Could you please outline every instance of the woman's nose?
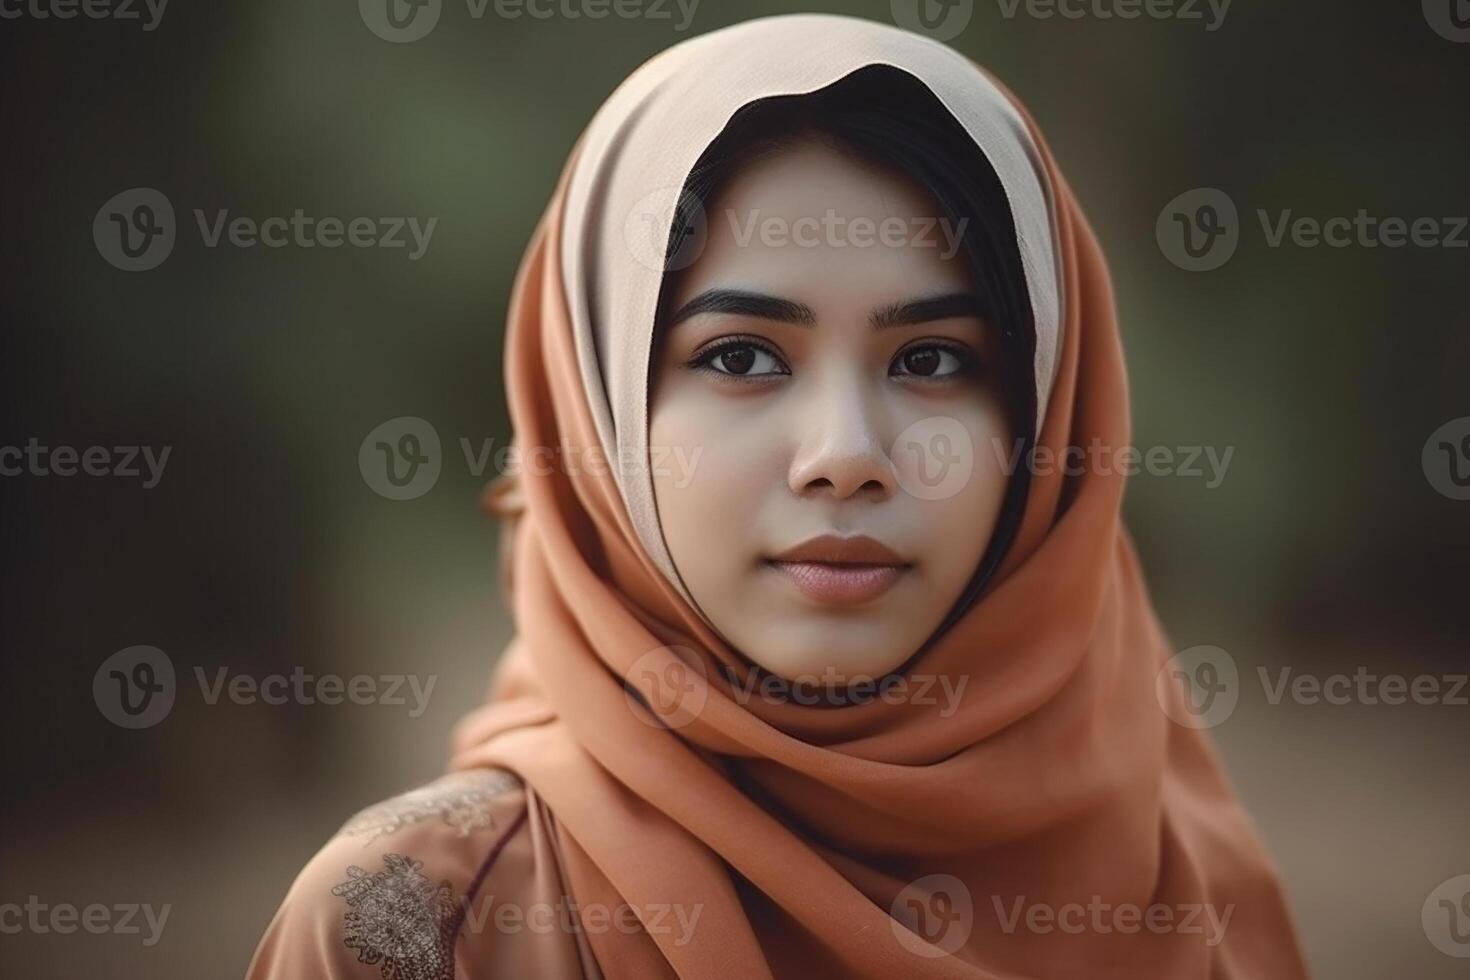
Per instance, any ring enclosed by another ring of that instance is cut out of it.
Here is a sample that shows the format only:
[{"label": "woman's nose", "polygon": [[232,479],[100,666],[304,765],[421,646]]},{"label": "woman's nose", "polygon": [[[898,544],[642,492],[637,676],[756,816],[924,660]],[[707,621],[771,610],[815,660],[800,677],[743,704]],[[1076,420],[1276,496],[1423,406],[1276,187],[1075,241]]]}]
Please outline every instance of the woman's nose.
[{"label": "woman's nose", "polygon": [[884,441],[880,407],[874,394],[864,390],[859,379],[830,380],[814,388],[791,427],[796,446],[789,472],[789,486],[796,495],[826,494],[841,500],[860,493],[886,500],[897,488],[897,474]]}]

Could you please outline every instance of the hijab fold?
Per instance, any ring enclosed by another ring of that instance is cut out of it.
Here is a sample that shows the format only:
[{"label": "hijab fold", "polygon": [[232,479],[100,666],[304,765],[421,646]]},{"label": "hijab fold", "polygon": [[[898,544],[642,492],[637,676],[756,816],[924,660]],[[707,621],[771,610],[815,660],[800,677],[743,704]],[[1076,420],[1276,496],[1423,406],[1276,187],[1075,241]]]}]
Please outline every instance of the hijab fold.
[{"label": "hijab fold", "polygon": [[[488,703],[459,724],[451,768],[507,767],[530,784],[554,816],[578,899],[626,902],[644,917],[646,931],[588,935],[605,976],[976,978],[1071,976],[1186,979],[1306,976],[1275,870],[1229,786],[1205,733],[1169,720],[1183,691],[1154,683],[1173,651],[1154,614],[1120,511],[1124,478],[1112,469],[1035,473],[1017,538],[986,593],[908,667],[913,674],[967,679],[949,713],[932,704],[878,700],[837,709],[743,697],[731,686],[757,670],[711,628],[680,582],[659,532],[647,467],[648,356],[669,220],[690,167],[738,108],[771,95],[809,93],[871,63],[895,66],[925,83],[994,164],[1012,208],[1037,330],[1038,445],[1058,455],[1069,445],[1129,445],[1128,395],[1110,279],[1096,240],[1034,122],[1017,100],[975,65],[942,44],[882,24],[822,14],[754,20],[687,41],[646,62],[608,100],[575,146],[517,275],[508,321],[506,379],[516,446],[565,465],[525,465],[489,488],[484,505],[504,520],[502,568],[518,632],[499,663]],[[1026,909],[1081,905],[1228,914],[1223,931],[1028,928]],[[656,927],[656,907],[699,911],[690,935]],[[650,253],[637,235],[661,226]],[[571,465],[601,455],[610,466]]]}]

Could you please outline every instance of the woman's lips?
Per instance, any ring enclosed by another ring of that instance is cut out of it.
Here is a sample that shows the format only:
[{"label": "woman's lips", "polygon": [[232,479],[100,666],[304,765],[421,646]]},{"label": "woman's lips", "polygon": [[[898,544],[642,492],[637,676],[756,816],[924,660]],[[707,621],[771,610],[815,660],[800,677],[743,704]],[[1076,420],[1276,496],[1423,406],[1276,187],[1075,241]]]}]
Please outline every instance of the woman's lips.
[{"label": "woman's lips", "polygon": [[873,600],[891,588],[909,566],[885,564],[843,564],[815,561],[792,561],[768,559],[767,563],[785,576],[803,593],[816,601],[833,604],[857,604]]},{"label": "woman's lips", "polygon": [[888,590],[912,566],[898,552],[874,538],[862,534],[848,536],[829,533],[814,537],[765,559],[766,563],[781,573],[810,599],[825,604],[860,604],[873,600]]}]

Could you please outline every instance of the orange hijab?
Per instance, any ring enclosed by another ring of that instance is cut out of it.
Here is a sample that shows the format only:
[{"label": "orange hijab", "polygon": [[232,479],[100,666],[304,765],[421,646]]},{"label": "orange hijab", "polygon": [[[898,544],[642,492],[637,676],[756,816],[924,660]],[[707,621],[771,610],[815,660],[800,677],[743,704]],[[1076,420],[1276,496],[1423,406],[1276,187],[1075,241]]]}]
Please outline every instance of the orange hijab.
[{"label": "orange hijab", "polygon": [[[608,978],[936,977],[1299,978],[1306,974],[1276,872],[1226,781],[1206,733],[1177,723],[1183,691],[1154,682],[1173,651],[1154,613],[1120,511],[1125,479],[1113,468],[1070,477],[1054,466],[1034,476],[1020,533],[986,592],[909,666],[930,676],[969,677],[954,713],[882,699],[838,708],[742,697],[728,681],[758,671],[708,625],[643,544],[614,471],[608,467],[530,465],[493,485],[486,502],[505,519],[506,578],[518,632],[498,665],[490,702],[460,722],[451,769],[503,766],[527,781],[553,813],[575,900],[633,906],[646,929],[589,931],[588,939]],[[1109,274],[1095,238],[1035,124],[1009,93],[1047,175],[1061,307],[1058,349],[1037,444],[1059,454],[1068,446],[1129,445],[1128,393]],[[516,446],[586,461],[605,447],[563,277],[567,193],[584,133],[534,234],[516,280],[508,323],[506,377]],[[903,32],[847,18],[801,16],[750,22],[768,30],[808,32],[836,22],[859,38]],[[659,908],[698,916],[691,933],[656,926]]]}]

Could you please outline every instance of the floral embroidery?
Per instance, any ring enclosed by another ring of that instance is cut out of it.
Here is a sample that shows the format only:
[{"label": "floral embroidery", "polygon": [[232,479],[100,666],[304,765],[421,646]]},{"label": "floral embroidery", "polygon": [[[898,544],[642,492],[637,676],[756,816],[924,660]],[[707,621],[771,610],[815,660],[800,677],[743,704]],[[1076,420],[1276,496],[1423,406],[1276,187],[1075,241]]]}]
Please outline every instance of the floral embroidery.
[{"label": "floral embroidery", "polygon": [[357,952],[359,962],[378,966],[385,980],[454,980],[454,942],[460,920],[459,909],[448,880],[436,885],[420,872],[423,863],[401,854],[387,854],[383,856],[384,870],[370,873],[354,864],[347,869],[347,880],[333,887],[332,893],[346,900],[344,945]]},{"label": "floral embroidery", "polygon": [[496,769],[459,772],[364,810],[349,820],[339,833],[350,835],[369,835],[364,846],[382,836],[393,833],[405,826],[436,816],[464,837],[476,828],[494,826],[490,803],[499,796],[519,786],[518,779],[508,772]]}]

